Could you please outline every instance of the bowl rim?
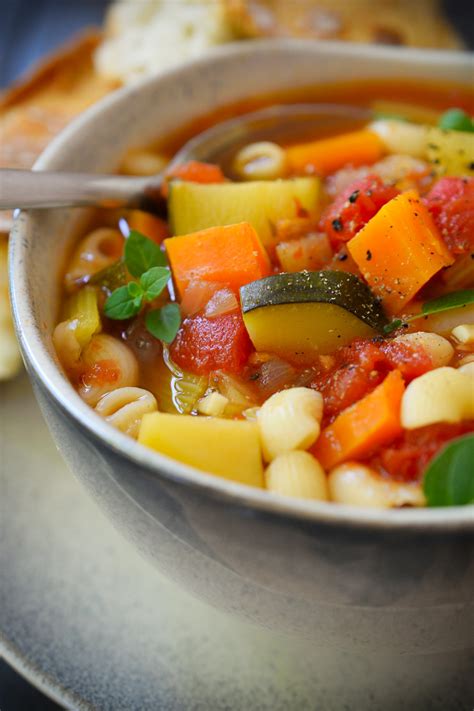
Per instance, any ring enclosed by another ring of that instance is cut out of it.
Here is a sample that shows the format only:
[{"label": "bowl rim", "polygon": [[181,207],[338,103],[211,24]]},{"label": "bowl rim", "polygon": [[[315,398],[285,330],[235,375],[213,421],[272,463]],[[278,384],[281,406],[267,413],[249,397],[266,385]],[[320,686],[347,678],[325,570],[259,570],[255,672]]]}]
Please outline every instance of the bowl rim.
[{"label": "bowl rim", "polygon": [[[439,534],[443,532],[461,532],[474,531],[474,510],[472,505],[440,508],[373,509],[286,497],[210,474],[187,465],[145,447],[108,424],[81,399],[48,352],[31,315],[26,278],[22,280],[24,239],[35,211],[20,213],[15,220],[11,235],[9,250],[10,293],[16,333],[28,369],[60,410],[88,435],[130,462],[141,467],[154,476],[160,476],[213,498],[238,507],[247,507],[256,512],[323,525],[372,530]],[[359,57],[379,58],[440,64],[440,51],[378,47],[338,42],[315,42],[291,40],[262,40],[245,43],[231,43],[214,48],[204,56],[116,90],[92,106],[69,124],[48,146],[34,165],[34,170],[50,170],[54,160],[77,134],[92,127],[97,118],[119,105],[135,93],[160,84],[165,78],[177,78],[191,69],[208,67],[218,59],[235,61],[244,56],[278,51],[309,52],[319,55],[349,57],[356,51]],[[443,50],[442,61],[457,67],[468,66],[470,54]]]}]

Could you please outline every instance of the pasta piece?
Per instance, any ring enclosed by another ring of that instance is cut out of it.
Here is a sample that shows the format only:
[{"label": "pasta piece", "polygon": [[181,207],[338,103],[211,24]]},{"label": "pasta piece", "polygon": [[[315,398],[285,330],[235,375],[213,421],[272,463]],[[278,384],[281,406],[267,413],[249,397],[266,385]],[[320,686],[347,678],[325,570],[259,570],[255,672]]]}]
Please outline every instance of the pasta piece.
[{"label": "pasta piece", "polygon": [[418,483],[404,483],[382,478],[376,471],[356,462],[347,462],[336,467],[329,473],[328,482],[330,498],[333,502],[349,505],[373,508],[388,508],[406,506],[424,506],[426,502],[421,487]]},{"label": "pasta piece", "polygon": [[474,325],[470,324],[461,324],[453,329],[452,334],[455,339],[460,343],[465,344],[474,344]]},{"label": "pasta piece", "polygon": [[81,347],[77,339],[75,331],[75,325],[74,321],[67,320],[59,323],[55,328],[53,335],[53,343],[59,360],[64,369],[65,369],[71,377],[79,367],[81,352]]},{"label": "pasta piece", "polygon": [[95,408],[96,412],[102,416],[105,420],[124,433],[136,439],[137,439],[141,423],[142,417],[146,414],[157,411],[157,403],[155,397],[147,390],[136,387],[122,387],[104,395],[99,401]]},{"label": "pasta piece", "polygon": [[266,469],[265,476],[267,489],[275,493],[287,496],[324,501],[328,499],[328,490],[326,474],[317,460],[310,453],[303,451],[292,451],[277,456]]},{"label": "pasta piece", "polygon": [[435,333],[420,331],[401,335],[395,338],[394,342],[408,345],[416,348],[422,348],[425,353],[429,356],[433,368],[437,368],[445,366],[449,364],[454,354],[454,349],[447,339]]},{"label": "pasta piece", "polygon": [[401,422],[403,427],[407,429],[414,429],[441,422],[455,423],[474,418],[474,374],[449,367],[441,367],[423,374],[409,383],[401,400]]},{"label": "pasta piece", "polygon": [[7,241],[0,237],[0,381],[11,378],[17,374],[21,367],[21,358],[14,332],[11,316],[8,291],[7,270]]},{"label": "pasta piece", "polygon": [[109,392],[118,388],[133,387],[138,384],[139,376],[138,363],[133,353],[124,343],[109,335],[100,334],[92,337],[91,341],[82,354],[81,363],[83,367],[79,388],[79,393],[83,400],[94,407],[102,396]]},{"label": "pasta piece", "polygon": [[72,290],[79,283],[85,281],[94,274],[110,266],[122,256],[124,241],[122,234],[117,230],[109,228],[100,228],[91,232],[80,242],[73,255],[65,276],[65,285],[67,289]]},{"label": "pasta piece", "polygon": [[233,163],[233,169],[240,179],[247,180],[272,180],[285,177],[286,171],[286,155],[284,150],[278,145],[272,142],[265,141],[249,144],[238,151]]},{"label": "pasta piece", "polygon": [[314,443],[320,434],[320,425],[323,408],[323,399],[320,393],[309,388],[300,387],[284,390],[274,394],[264,403],[259,412],[258,419],[263,454],[266,461],[270,461],[279,455],[297,449],[306,449]]}]

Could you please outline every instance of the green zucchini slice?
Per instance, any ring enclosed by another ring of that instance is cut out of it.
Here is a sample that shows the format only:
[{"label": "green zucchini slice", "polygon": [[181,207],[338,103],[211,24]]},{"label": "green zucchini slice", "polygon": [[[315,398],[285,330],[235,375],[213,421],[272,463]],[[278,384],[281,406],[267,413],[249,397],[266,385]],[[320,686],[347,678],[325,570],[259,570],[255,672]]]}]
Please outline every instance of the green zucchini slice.
[{"label": "green zucchini slice", "polygon": [[367,286],[354,275],[344,272],[327,270],[316,272],[305,272],[275,275],[247,284],[240,289],[241,304],[245,325],[256,350],[275,353],[293,362],[310,364],[318,354],[327,354],[359,337],[366,338],[382,333],[387,321],[380,303]]}]

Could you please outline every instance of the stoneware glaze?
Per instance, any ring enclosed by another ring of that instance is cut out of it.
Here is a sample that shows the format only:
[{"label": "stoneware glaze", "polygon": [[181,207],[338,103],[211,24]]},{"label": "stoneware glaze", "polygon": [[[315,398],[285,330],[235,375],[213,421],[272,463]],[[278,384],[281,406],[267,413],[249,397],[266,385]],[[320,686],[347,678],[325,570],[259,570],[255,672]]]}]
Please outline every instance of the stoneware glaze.
[{"label": "stoneware glaze", "polygon": [[[473,507],[432,510],[375,511],[285,499],[207,475],[149,451],[113,429],[81,401],[59,368],[50,339],[58,311],[59,277],[66,254],[85,214],[81,211],[59,210],[23,213],[15,224],[11,252],[12,295],[17,331],[39,403],[54,438],[67,463],[115,523],[146,557],[168,576],[211,604],[259,624],[336,649],[372,654],[388,651],[402,655],[461,651],[473,646],[474,530]],[[287,41],[230,45],[201,60],[112,95],[83,115],[50,146],[35,166],[41,170],[112,171],[125,149],[165,134],[213,109],[247,97],[329,81],[363,78],[404,77],[472,82],[472,65],[468,55],[406,51]]]}]

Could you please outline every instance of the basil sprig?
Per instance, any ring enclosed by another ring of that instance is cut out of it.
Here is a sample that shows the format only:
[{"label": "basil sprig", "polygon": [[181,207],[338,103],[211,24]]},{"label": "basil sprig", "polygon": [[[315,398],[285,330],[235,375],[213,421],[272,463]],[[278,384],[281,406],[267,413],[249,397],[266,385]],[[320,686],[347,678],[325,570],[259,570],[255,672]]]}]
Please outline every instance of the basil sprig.
[{"label": "basil sprig", "polygon": [[423,487],[428,506],[435,507],[474,504],[474,434],[468,434],[449,443],[436,458],[432,460],[424,476]]},{"label": "basil sprig", "polygon": [[426,302],[422,305],[421,312],[406,319],[395,319],[384,327],[384,333],[389,334],[411,322],[432,314],[442,312],[461,307],[474,303],[474,289],[468,289],[450,293]]},{"label": "basil sprig", "polygon": [[439,120],[438,126],[443,129],[467,132],[474,132],[474,122],[469,114],[458,108],[452,108],[443,113]]},{"label": "basil sprig", "polygon": [[[154,242],[137,231],[132,231],[127,240],[124,252],[124,262],[128,272],[139,280],[129,282],[113,291],[105,302],[104,312],[107,317],[114,320],[123,320],[128,319],[138,314],[144,304],[151,302],[163,292],[170,278],[171,274],[164,254]],[[145,319],[147,330],[155,337],[167,343],[171,343],[175,338],[181,322],[180,310],[178,304],[168,304],[160,308],[148,312]]]}]

